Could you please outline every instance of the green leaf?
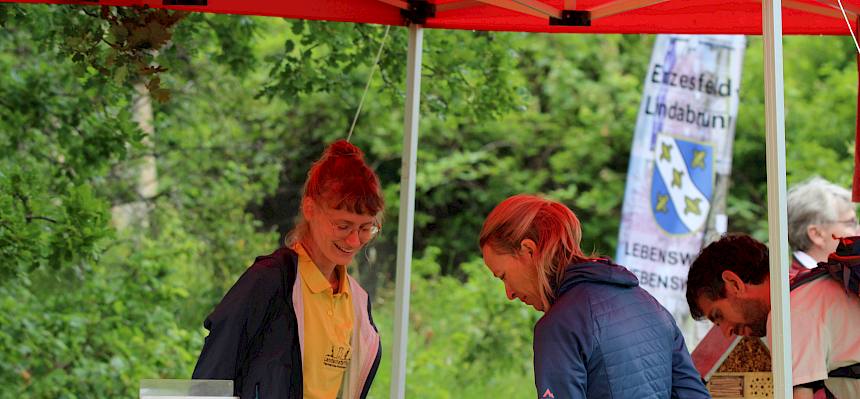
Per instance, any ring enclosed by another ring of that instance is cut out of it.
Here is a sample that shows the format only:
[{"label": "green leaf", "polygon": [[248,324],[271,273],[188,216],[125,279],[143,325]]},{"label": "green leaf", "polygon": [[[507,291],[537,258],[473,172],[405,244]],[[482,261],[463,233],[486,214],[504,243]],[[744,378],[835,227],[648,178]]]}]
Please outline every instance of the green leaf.
[{"label": "green leaf", "polygon": [[126,66],[122,66],[114,70],[114,82],[117,84],[121,84],[125,83],[126,80],[128,75],[128,69]]}]

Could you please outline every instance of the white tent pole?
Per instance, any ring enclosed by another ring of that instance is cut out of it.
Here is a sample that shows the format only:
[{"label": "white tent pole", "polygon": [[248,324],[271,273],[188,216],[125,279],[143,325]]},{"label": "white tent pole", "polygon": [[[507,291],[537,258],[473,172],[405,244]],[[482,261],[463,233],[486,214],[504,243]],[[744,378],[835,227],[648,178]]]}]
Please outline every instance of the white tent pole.
[{"label": "white tent pole", "polygon": [[767,186],[770,282],[772,329],[771,333],[772,343],[772,366],[775,398],[780,399],[792,398],[790,309],[789,302],[787,226],[785,149],[783,67],[781,0],[763,0],[763,33],[765,90]]},{"label": "white tent pole", "polygon": [[421,25],[411,24],[409,30],[407,68],[407,93],[405,106],[404,135],[400,193],[399,230],[398,241],[395,310],[394,341],[392,349],[392,366],[390,398],[401,399],[405,397],[406,364],[409,314],[411,265],[413,238],[417,150],[418,138],[421,68],[423,36],[423,29]]}]

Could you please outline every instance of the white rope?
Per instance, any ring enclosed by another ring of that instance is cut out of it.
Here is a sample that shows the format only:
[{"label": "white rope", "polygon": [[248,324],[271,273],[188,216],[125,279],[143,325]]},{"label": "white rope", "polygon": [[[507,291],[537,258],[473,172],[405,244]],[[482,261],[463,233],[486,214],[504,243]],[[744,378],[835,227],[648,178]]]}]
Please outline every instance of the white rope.
[{"label": "white rope", "polygon": [[389,33],[390,25],[386,26],[385,33],[378,51],[374,62],[372,66],[370,74],[367,81],[359,104],[355,114],[350,128],[348,134],[347,141],[350,141],[353,131],[360,113],[375,72],[376,70]]},{"label": "white rope", "polygon": [[851,26],[851,24],[848,19],[847,16],[846,12],[841,2],[841,0],[837,0],[841,11],[850,32],[856,48],[858,52],[859,55],[860,53],[860,44],[859,44]]}]

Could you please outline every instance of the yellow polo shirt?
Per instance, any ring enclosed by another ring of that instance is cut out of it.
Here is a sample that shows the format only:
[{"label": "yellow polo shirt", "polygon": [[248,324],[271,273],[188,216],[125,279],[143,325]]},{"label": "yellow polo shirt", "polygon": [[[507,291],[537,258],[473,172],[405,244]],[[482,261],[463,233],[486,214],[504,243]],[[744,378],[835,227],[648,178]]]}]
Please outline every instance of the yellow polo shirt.
[{"label": "yellow polo shirt", "polygon": [[353,308],[345,266],[337,265],[335,271],[339,277],[340,291],[335,295],[329,282],[313,262],[300,243],[295,249],[298,254],[298,266],[302,289],[304,314],[304,350],[302,362],[303,380],[303,398],[308,399],[334,399],[338,397],[346,369],[351,359],[351,339],[353,328]]}]

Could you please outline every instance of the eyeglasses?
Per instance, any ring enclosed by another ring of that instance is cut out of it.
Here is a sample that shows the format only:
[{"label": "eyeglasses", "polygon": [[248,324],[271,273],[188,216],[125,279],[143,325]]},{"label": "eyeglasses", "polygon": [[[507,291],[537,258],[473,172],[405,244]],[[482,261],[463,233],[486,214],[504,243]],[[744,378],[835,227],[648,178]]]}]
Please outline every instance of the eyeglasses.
[{"label": "eyeglasses", "polygon": [[828,222],[834,224],[839,224],[851,228],[858,227],[858,221],[856,217],[848,219],[844,220],[830,221]]},{"label": "eyeglasses", "polygon": [[369,241],[375,237],[379,233],[380,229],[378,225],[374,222],[357,225],[351,222],[345,221],[332,221],[330,215],[324,211],[322,213],[331,227],[333,236],[338,239],[344,239],[350,236],[353,232],[357,232],[360,241],[365,242]]}]

